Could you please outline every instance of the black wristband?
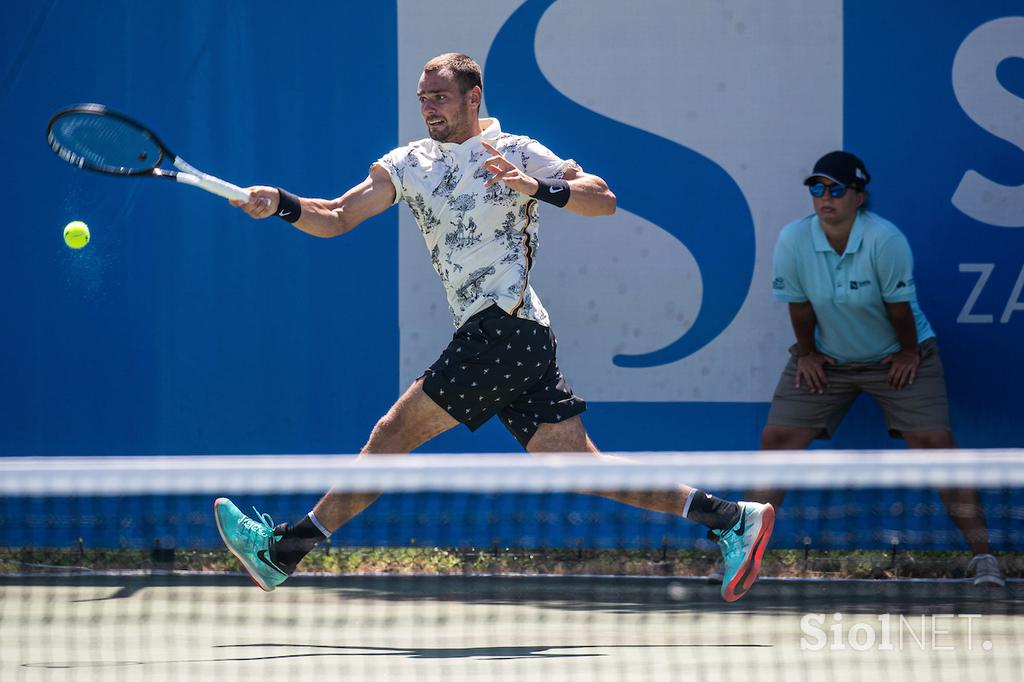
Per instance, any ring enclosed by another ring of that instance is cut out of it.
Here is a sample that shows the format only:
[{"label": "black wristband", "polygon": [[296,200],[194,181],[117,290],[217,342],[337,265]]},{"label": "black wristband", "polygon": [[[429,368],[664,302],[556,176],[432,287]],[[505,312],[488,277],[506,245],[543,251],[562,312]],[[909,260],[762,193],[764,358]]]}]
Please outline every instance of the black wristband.
[{"label": "black wristband", "polygon": [[294,223],[300,219],[301,215],[301,204],[298,197],[279,187],[279,205],[276,215],[287,222]]},{"label": "black wristband", "polygon": [[562,179],[550,180],[535,178],[539,186],[537,192],[532,195],[534,198],[559,207],[564,207],[568,203],[570,195],[570,189],[568,181]]}]

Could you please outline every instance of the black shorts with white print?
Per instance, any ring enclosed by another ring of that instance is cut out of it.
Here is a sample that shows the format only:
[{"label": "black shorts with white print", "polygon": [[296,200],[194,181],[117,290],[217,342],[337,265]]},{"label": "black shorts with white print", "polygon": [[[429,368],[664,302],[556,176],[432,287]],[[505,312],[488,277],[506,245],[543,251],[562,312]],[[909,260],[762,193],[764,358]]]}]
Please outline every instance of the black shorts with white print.
[{"label": "black shorts with white print", "polygon": [[533,321],[514,317],[495,304],[468,319],[455,333],[451,342],[438,359],[422,376],[424,391],[454,418],[474,431],[496,414],[524,448],[542,423],[557,423],[586,411],[586,403],[575,395],[556,365],[556,340],[550,329]]}]

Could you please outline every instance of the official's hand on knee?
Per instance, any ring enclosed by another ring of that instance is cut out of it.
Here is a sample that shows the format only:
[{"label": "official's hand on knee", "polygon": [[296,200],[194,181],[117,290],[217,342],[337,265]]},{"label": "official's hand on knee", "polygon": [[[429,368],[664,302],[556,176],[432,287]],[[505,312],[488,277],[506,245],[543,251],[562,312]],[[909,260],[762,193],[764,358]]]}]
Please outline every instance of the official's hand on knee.
[{"label": "official's hand on knee", "polygon": [[836,364],[836,359],[815,351],[797,358],[795,386],[800,389],[802,379],[810,392],[820,394],[825,392],[828,382],[824,366],[828,364]]},{"label": "official's hand on knee", "polygon": [[920,354],[917,349],[912,350],[902,349],[882,359],[882,364],[890,364],[888,379],[890,386],[898,390],[913,384],[921,361]]}]

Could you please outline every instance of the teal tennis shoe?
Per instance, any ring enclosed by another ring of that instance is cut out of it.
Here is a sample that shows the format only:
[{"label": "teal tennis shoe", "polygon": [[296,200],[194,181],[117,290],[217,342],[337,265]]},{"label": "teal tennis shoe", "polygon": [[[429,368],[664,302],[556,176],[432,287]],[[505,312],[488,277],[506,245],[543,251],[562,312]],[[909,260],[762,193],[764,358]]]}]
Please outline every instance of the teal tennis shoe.
[{"label": "teal tennis shoe", "polygon": [[241,563],[255,583],[265,591],[272,591],[289,577],[289,573],[271,559],[271,549],[280,536],[274,527],[272,520],[268,514],[261,514],[255,510],[258,520],[246,516],[228,498],[218,498],[214,505],[215,516],[219,532],[226,546]]},{"label": "teal tennis shoe", "polygon": [[738,503],[741,511],[740,517],[733,527],[726,531],[714,530],[710,532],[717,539],[723,555],[724,569],[721,593],[724,600],[730,602],[738,600],[746,594],[757,579],[763,555],[774,528],[775,512],[773,505],[742,501]]}]

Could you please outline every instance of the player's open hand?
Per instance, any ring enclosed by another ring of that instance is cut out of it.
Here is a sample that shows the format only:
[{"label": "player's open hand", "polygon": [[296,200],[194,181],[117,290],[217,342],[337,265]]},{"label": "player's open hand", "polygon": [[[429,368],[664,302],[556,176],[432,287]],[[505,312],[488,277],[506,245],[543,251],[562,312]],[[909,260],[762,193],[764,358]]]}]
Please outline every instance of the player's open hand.
[{"label": "player's open hand", "polygon": [[522,172],[499,151],[486,141],[480,140],[483,147],[493,155],[482,163],[482,167],[493,175],[484,182],[484,187],[492,187],[496,182],[501,182],[511,189],[526,195],[533,195],[539,190],[539,184],[535,179]]},{"label": "player's open hand", "polygon": [[260,219],[266,218],[275,214],[279,205],[280,197],[278,189],[274,187],[264,186],[253,186],[245,189],[249,192],[250,197],[248,202],[232,200],[229,202],[234,206],[239,207],[253,218]]},{"label": "player's open hand", "polygon": [[880,363],[890,365],[888,380],[890,386],[898,390],[913,384],[920,361],[920,354],[918,350],[910,350],[902,349],[885,357]]},{"label": "player's open hand", "polygon": [[802,378],[810,393],[823,394],[828,383],[825,367],[826,364],[836,364],[836,359],[816,351],[797,358],[795,386],[800,389]]}]

